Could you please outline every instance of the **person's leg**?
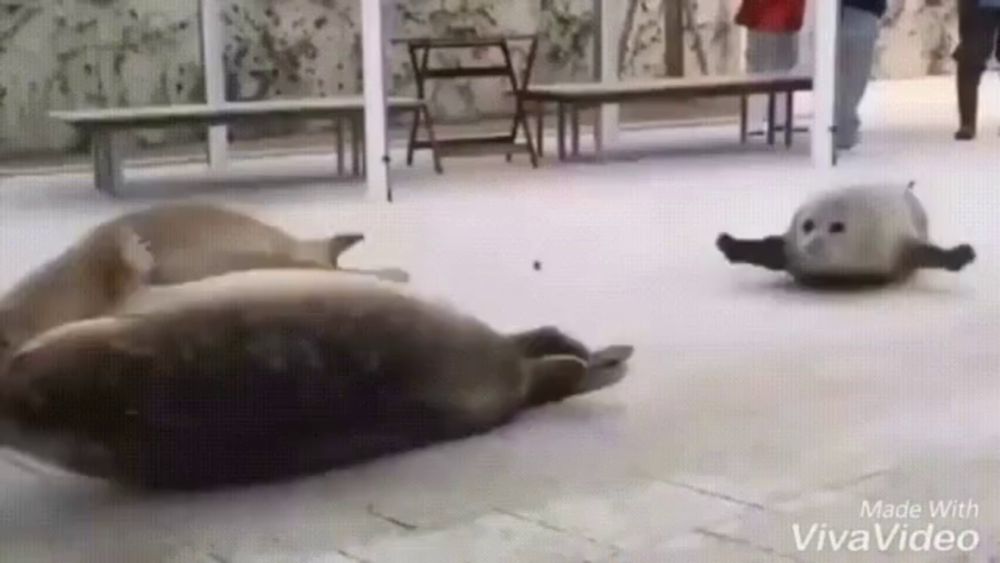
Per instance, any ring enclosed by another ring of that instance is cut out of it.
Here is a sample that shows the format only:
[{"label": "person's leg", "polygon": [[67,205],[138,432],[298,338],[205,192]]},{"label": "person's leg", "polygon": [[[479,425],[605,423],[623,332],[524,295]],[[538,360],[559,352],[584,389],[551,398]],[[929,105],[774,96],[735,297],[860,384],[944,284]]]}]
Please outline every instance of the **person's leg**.
[{"label": "person's leg", "polygon": [[866,90],[872,69],[875,47],[878,37],[880,22],[879,18],[870,12],[845,6],[842,10],[841,23],[838,45],[838,68],[836,100],[836,144],[838,149],[849,149],[857,143],[860,121],[857,110]]},{"label": "person's leg", "polygon": [[[780,33],[764,32],[749,30],[747,37],[747,69],[749,73],[768,73],[788,71],[796,66],[798,58],[798,41],[796,33]],[[767,100],[766,96],[751,97],[749,111],[749,123],[766,123],[766,114]],[[784,107],[783,103],[784,97],[778,96],[776,107]]]},{"label": "person's leg", "polygon": [[957,63],[956,81],[960,126],[955,135],[956,140],[972,140],[976,134],[978,101],[978,92],[986,61],[995,46],[996,24],[995,18],[991,17],[990,11],[979,8],[977,0],[959,0],[959,44],[953,55]]}]

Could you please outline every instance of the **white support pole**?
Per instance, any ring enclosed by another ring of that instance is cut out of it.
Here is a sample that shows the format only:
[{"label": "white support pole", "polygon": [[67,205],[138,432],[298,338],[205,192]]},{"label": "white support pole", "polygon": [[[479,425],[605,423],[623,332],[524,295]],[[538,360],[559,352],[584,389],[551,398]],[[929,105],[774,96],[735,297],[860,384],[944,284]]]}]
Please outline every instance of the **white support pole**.
[{"label": "white support pole", "polygon": [[376,202],[388,202],[390,197],[389,163],[386,106],[386,40],[385,36],[386,20],[384,6],[386,0],[366,0],[361,2],[362,14],[363,91],[365,111],[365,156],[368,198]]},{"label": "white support pole", "polygon": [[837,69],[837,48],[840,11],[840,2],[825,1],[816,3],[813,13],[815,20],[815,45],[813,65],[813,122],[811,130],[812,158],[814,166],[822,170],[831,169],[835,164],[836,149],[834,144],[833,129],[835,122],[835,113]]},{"label": "white support pole", "polygon": [[[596,79],[601,82],[615,82],[619,80],[618,57],[619,37],[622,32],[622,0],[594,0],[593,10],[598,30],[595,43],[595,71]],[[619,138],[620,104],[601,104],[595,125],[594,138],[597,152],[601,153]]]},{"label": "white support pole", "polygon": [[[226,103],[225,84],[226,80],[223,53],[223,35],[218,0],[200,0],[200,25],[202,44],[202,58],[206,96],[206,103],[210,106],[216,106]],[[228,163],[228,140],[227,127],[222,125],[208,128],[208,159],[210,168],[222,168]]]}]

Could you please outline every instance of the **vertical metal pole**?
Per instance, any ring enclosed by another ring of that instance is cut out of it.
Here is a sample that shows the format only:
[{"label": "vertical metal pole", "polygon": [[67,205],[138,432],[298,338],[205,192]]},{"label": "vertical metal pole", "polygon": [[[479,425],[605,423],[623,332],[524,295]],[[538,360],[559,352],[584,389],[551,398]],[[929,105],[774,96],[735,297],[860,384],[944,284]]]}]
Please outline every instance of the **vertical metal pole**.
[{"label": "vertical metal pole", "polygon": [[837,48],[840,8],[840,2],[817,2],[813,12],[815,19],[815,30],[813,108],[813,125],[811,130],[812,144],[811,149],[814,166],[822,170],[830,169],[835,165],[836,153],[834,138],[837,68]]},{"label": "vertical metal pole", "polygon": [[391,201],[391,189],[390,185],[386,98],[386,41],[384,35],[386,26],[384,6],[387,0],[366,0],[361,2],[362,16],[363,86],[363,93],[365,109],[364,123],[365,133],[365,165],[367,180],[367,195],[372,201],[379,202]]},{"label": "vertical metal pole", "polygon": [[[595,35],[594,56],[596,80],[600,82],[617,82],[619,79],[617,62],[618,56],[619,35],[623,32],[621,18],[623,0],[593,0],[593,11],[598,31]],[[599,155],[619,138],[620,104],[602,104],[599,109],[594,132],[596,150]]]},{"label": "vertical metal pole", "polygon": [[[200,0],[200,26],[202,42],[202,58],[206,96],[206,102],[211,108],[226,103],[225,88],[225,67],[223,55],[223,33],[218,0]],[[208,127],[208,159],[210,168],[220,168],[228,164],[228,128],[224,125]]]}]

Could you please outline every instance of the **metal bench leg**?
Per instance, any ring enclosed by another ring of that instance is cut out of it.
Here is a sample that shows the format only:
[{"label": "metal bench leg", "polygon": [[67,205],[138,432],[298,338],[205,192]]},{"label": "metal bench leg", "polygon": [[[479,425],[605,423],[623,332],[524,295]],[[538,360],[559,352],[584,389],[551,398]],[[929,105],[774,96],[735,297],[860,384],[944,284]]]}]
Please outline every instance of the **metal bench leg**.
[{"label": "metal bench leg", "polygon": [[345,119],[343,115],[338,115],[335,120],[336,138],[337,176],[344,176],[345,160],[345,156],[344,152],[345,146],[344,138],[345,132],[344,119]]},{"label": "metal bench leg", "polygon": [[94,161],[95,181],[95,186],[98,191],[110,195],[117,195],[124,184],[121,149],[119,135],[113,129],[98,128],[93,131],[92,140],[92,152]]},{"label": "metal bench leg", "polygon": [[544,155],[543,145],[544,133],[544,102],[538,101],[536,108],[536,134],[537,140],[536,144],[538,157],[543,157]]},{"label": "metal bench leg", "polygon": [[786,94],[785,123],[785,147],[792,147],[794,128],[793,118],[794,110],[794,91],[790,90]]},{"label": "metal bench leg", "polygon": [[557,141],[558,157],[561,162],[566,159],[565,135],[566,131],[566,109],[565,104],[560,100],[557,104]]},{"label": "metal bench leg", "polygon": [[776,93],[772,90],[768,95],[768,116],[767,139],[768,145],[774,145],[775,141],[776,126],[775,122],[776,112]]},{"label": "metal bench leg", "polygon": [[747,141],[748,135],[748,96],[744,94],[740,96],[740,143],[744,145]]},{"label": "metal bench leg", "polygon": [[359,119],[359,129],[361,145],[361,159],[360,157],[361,165],[361,175],[366,176],[368,171],[367,166],[367,143],[366,130],[364,126],[363,117]]},{"label": "metal bench leg", "polygon": [[428,105],[424,105],[416,110],[417,114],[423,113],[424,117],[424,121],[428,137],[429,142],[431,146],[432,155],[435,171],[439,174],[443,174],[443,168],[441,162],[440,155],[433,124]]},{"label": "metal bench leg", "polygon": [[574,157],[578,157],[580,153],[580,112],[578,104],[573,104],[571,110],[572,149],[572,153]]},{"label": "metal bench leg", "polygon": [[351,119],[352,133],[351,137],[352,153],[352,173],[355,177],[360,176],[361,172],[360,168],[361,164],[361,141],[360,137],[361,123],[361,117],[354,115]]}]

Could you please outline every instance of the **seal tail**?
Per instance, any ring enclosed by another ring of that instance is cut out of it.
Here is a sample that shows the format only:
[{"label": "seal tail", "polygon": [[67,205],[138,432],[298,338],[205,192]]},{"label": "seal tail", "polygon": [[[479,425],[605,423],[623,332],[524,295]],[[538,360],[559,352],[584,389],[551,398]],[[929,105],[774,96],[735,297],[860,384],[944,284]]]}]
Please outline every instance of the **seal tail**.
[{"label": "seal tail", "polygon": [[365,236],[360,233],[345,233],[322,239],[310,239],[298,241],[294,254],[298,259],[314,261],[337,269],[340,256],[348,250],[364,240]]},{"label": "seal tail", "polygon": [[299,241],[295,257],[303,260],[314,261],[342,272],[373,277],[380,280],[402,283],[409,282],[409,274],[404,270],[396,268],[363,269],[342,267],[339,263],[340,256],[365,239],[365,235],[360,233],[344,233],[327,238]]},{"label": "seal tail", "polygon": [[615,384],[626,376],[626,363],[633,353],[633,346],[617,345],[590,352],[580,343],[552,327],[538,329],[513,335],[511,339],[520,350],[526,362],[529,380],[526,403],[530,405],[538,405],[562,400],[571,396],[593,392]]}]

